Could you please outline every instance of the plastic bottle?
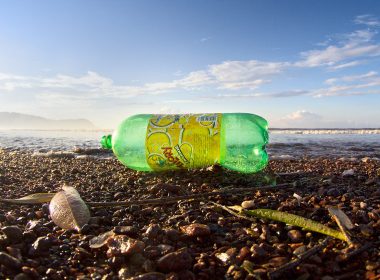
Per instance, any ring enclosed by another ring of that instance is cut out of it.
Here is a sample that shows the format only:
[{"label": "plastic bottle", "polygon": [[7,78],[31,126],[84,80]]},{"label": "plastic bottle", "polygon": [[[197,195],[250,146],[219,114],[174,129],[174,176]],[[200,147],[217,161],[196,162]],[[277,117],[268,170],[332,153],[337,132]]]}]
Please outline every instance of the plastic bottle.
[{"label": "plastic bottle", "polygon": [[101,142],[102,148],[112,149],[117,158],[125,165],[130,168],[141,171],[154,171],[201,168],[215,164],[219,164],[226,168],[245,173],[250,173],[262,170],[268,164],[268,156],[265,150],[265,146],[268,142],[268,125],[266,120],[259,116],[247,113],[216,113],[210,114],[157,115],[147,114],[134,115],[124,120],[112,135],[103,136]]}]

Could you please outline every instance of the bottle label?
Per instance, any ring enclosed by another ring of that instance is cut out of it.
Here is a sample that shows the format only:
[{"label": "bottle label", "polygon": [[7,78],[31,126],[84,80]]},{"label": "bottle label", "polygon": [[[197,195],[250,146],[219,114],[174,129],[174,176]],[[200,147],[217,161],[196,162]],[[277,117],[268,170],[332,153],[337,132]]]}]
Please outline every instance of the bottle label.
[{"label": "bottle label", "polygon": [[219,162],[220,154],[220,132],[221,128],[222,114],[195,114],[173,115],[153,115],[148,124],[146,138],[146,156],[148,164],[152,169],[157,171],[179,169],[189,169],[202,167],[211,165]]}]

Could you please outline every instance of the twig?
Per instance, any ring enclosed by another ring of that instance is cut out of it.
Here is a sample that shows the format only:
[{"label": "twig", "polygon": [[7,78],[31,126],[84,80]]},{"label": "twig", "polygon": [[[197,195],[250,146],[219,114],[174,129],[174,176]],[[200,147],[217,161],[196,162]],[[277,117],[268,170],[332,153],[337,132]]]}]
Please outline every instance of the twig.
[{"label": "twig", "polygon": [[375,244],[372,242],[368,242],[366,243],[360,247],[348,253],[341,256],[341,258],[338,258],[338,262],[344,262],[357,255],[372,247]]},{"label": "twig", "polygon": [[236,212],[225,206],[218,203],[212,202],[210,202],[214,205],[221,208],[234,216],[247,220],[249,220],[255,222],[256,222],[256,218],[252,218],[244,215],[242,215]]},{"label": "twig", "polygon": [[283,276],[283,273],[297,266],[305,260],[312,256],[316,254],[328,245],[328,243],[331,239],[332,238],[328,237],[324,239],[324,240],[321,244],[317,245],[306,251],[303,254],[299,255],[297,259],[291,261],[268,273],[268,278],[271,279],[275,279]]},{"label": "twig", "polygon": [[180,196],[172,197],[168,197],[156,199],[149,199],[129,201],[105,202],[86,202],[87,205],[94,207],[109,207],[120,206],[143,205],[155,205],[168,204],[175,203],[181,200],[198,200],[209,197],[220,195],[231,194],[238,195],[257,190],[276,190],[279,188],[284,188],[293,187],[291,184],[285,183],[274,186],[270,185],[260,187],[238,188],[234,188],[230,189],[211,192]]}]

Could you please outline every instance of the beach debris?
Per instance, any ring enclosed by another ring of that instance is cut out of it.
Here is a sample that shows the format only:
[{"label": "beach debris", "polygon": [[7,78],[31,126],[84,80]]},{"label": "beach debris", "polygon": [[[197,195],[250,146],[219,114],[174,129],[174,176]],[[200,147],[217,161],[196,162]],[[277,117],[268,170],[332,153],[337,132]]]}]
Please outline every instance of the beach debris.
[{"label": "beach debris", "polygon": [[64,229],[74,229],[78,231],[81,229],[84,224],[88,223],[90,217],[90,213],[88,208],[84,201],[81,198],[79,194],[75,188],[68,186],[63,186],[62,191],[58,192],[52,199],[49,206],[50,215],[54,223]]},{"label": "beach debris", "polygon": [[12,204],[38,204],[50,202],[53,197],[54,197],[55,193],[34,193],[36,194],[27,195],[27,196],[16,199],[0,199],[0,202]]},{"label": "beach debris", "polygon": [[355,173],[356,172],[352,169],[347,170],[343,171],[342,176],[345,177],[353,176]]},{"label": "beach debris", "polygon": [[352,222],[346,214],[340,209],[336,207],[328,206],[330,207],[327,207],[328,210],[333,219],[334,219],[341,230],[343,234],[345,234],[347,241],[350,241],[350,235],[349,230],[351,230],[355,227],[354,226]]},{"label": "beach debris", "polygon": [[306,230],[312,231],[324,234],[344,241],[348,241],[346,237],[342,232],[328,227],[322,224],[306,218],[297,215],[284,212],[276,210],[266,209],[262,209],[246,210],[239,206],[229,206],[227,207],[214,202],[213,204],[225,210],[233,215],[243,218],[251,218],[248,216],[252,216],[260,218],[273,220],[300,227]]},{"label": "beach debris", "polygon": [[284,276],[284,272],[285,272],[296,267],[305,260],[315,255],[319,252],[323,250],[329,243],[331,239],[332,238],[328,237],[325,239],[319,244],[313,247],[301,254],[295,259],[287,263],[280,266],[268,274],[269,279],[274,279],[281,278]]}]

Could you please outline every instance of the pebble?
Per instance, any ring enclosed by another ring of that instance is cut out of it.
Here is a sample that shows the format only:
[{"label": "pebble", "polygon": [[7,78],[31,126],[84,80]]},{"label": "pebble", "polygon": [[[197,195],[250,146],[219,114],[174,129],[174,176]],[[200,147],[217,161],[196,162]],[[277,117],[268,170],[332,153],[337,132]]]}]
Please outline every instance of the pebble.
[{"label": "pebble", "polygon": [[252,252],[253,257],[260,258],[261,258],[265,257],[268,253],[267,251],[258,245],[256,244],[255,244],[250,248],[251,254]]},{"label": "pebble", "polygon": [[185,226],[182,226],[181,229],[184,233],[191,237],[202,237],[210,235],[211,232],[209,226],[202,224],[196,223]]},{"label": "pebble", "polygon": [[287,234],[292,243],[298,243],[302,241],[303,239],[303,234],[298,230],[294,229],[287,232],[289,233]]},{"label": "pebble", "polygon": [[161,231],[161,227],[159,225],[155,224],[150,224],[145,233],[146,235],[149,239],[153,239],[157,237]]},{"label": "pebble", "polygon": [[119,254],[127,256],[138,253],[142,253],[145,247],[145,243],[142,241],[127,237],[128,236],[121,235],[117,235],[111,237],[107,239],[107,245],[109,248],[110,253],[111,251],[111,255],[117,255]]},{"label": "pebble", "polygon": [[137,238],[139,232],[137,228],[133,226],[116,226],[113,231],[114,231],[115,234],[119,234],[126,235],[129,237],[133,238]]},{"label": "pebble", "polygon": [[304,253],[305,251],[306,253],[307,247],[304,245],[301,246],[296,248],[293,252],[293,254],[298,256]]},{"label": "pebble", "polygon": [[[148,273],[143,274],[130,278],[128,279],[130,280],[165,280],[166,278],[165,274],[157,272],[150,272]],[[191,279],[189,278],[179,278],[182,279]]]},{"label": "pebble", "polygon": [[246,200],[248,201],[243,201],[241,204],[241,206],[245,209],[250,209],[255,207],[256,203],[254,200]]},{"label": "pebble", "polygon": [[157,266],[159,270],[166,273],[174,271],[178,271],[190,269],[193,261],[191,256],[187,250],[188,249],[180,249],[178,251],[166,254],[157,261]]},{"label": "pebble", "polygon": [[268,264],[274,267],[278,267],[283,265],[287,263],[288,262],[288,258],[287,257],[283,257],[279,256],[281,257],[277,257],[271,258],[268,262]]},{"label": "pebble", "polygon": [[0,252],[0,264],[3,265],[8,268],[14,269],[18,269],[22,267],[21,261],[14,257],[4,252]]},{"label": "pebble", "polygon": [[354,175],[355,173],[356,172],[352,169],[347,170],[343,171],[342,176],[345,177],[349,177]]},{"label": "pebble", "polygon": [[13,279],[14,280],[31,280],[32,278],[27,275],[28,274],[22,273],[20,273],[16,275]]},{"label": "pebble", "polygon": [[6,226],[1,229],[4,234],[6,235],[7,239],[8,242],[12,244],[22,242],[23,238],[23,233],[21,229],[17,226]]},{"label": "pebble", "polygon": [[38,237],[37,239],[32,245],[29,251],[29,254],[33,256],[44,256],[49,254],[49,249],[51,248],[52,244],[52,240],[48,237]]}]

